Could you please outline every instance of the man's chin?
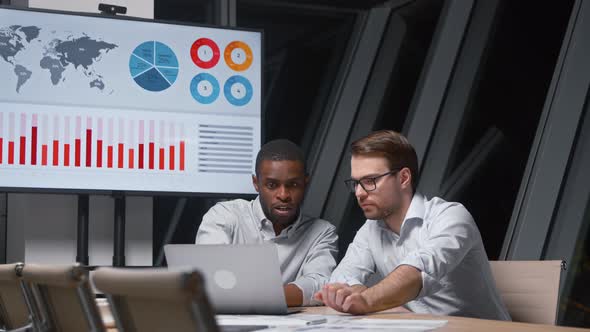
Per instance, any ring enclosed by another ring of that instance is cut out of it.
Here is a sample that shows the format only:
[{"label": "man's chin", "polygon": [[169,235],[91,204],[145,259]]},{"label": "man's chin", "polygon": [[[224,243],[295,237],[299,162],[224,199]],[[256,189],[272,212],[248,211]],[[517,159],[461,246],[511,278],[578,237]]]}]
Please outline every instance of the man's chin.
[{"label": "man's chin", "polygon": [[287,226],[291,224],[296,220],[296,216],[295,215],[291,216],[279,216],[273,215],[273,220],[272,218],[273,223],[276,223],[282,225]]},{"label": "man's chin", "polygon": [[379,220],[384,218],[382,214],[373,212],[369,213],[364,213],[364,215],[366,219],[375,220]]}]

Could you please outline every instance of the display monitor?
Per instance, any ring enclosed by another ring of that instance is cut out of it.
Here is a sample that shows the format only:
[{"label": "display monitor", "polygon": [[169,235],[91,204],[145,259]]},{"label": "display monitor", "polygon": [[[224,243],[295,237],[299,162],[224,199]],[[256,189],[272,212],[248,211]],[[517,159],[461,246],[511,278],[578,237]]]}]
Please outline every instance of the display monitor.
[{"label": "display monitor", "polygon": [[262,33],[258,31],[210,27],[146,20],[0,7],[0,158],[0,189],[50,189],[116,191],[249,194],[254,192],[251,181],[255,157],[261,142],[261,99]]}]

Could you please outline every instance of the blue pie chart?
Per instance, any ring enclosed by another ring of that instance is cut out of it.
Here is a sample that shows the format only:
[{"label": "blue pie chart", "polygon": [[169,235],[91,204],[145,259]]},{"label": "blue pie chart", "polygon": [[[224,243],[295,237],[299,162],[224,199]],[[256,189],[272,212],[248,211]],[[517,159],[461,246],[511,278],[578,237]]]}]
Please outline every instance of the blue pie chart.
[{"label": "blue pie chart", "polygon": [[157,41],[148,41],[137,46],[130,57],[129,66],[131,75],[135,82],[142,88],[149,91],[156,92],[165,90],[174,84],[178,76],[179,70],[178,60],[172,49],[165,44]]}]

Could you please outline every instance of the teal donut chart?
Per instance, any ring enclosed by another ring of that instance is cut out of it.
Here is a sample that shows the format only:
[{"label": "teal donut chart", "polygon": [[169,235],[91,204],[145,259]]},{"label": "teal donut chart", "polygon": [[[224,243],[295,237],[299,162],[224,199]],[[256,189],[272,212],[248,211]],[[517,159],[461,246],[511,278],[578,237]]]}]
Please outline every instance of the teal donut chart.
[{"label": "teal donut chart", "polygon": [[229,103],[235,106],[243,106],[249,103],[252,98],[253,94],[253,89],[251,84],[248,79],[244,77],[239,75],[235,75],[230,77],[224,84],[224,94]]},{"label": "teal donut chart", "polygon": [[220,87],[217,79],[213,76],[207,73],[199,73],[191,80],[190,89],[191,94],[196,101],[202,104],[210,104],[214,102],[218,97],[220,92]]}]

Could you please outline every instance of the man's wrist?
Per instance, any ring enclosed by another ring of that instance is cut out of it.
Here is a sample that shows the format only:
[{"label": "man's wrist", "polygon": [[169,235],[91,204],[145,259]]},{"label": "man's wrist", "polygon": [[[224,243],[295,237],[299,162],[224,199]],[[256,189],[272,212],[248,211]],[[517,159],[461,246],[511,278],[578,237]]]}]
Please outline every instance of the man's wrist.
[{"label": "man's wrist", "polygon": [[367,287],[361,284],[357,284],[357,285],[350,286],[354,293],[360,293],[368,289],[367,288]]},{"label": "man's wrist", "polygon": [[394,301],[390,298],[385,297],[379,290],[374,287],[370,287],[372,288],[367,288],[359,294],[363,297],[363,298],[367,304],[370,309],[370,312],[375,312],[392,308],[400,306],[404,304],[398,301]]},{"label": "man's wrist", "polygon": [[371,295],[371,291],[370,293],[369,288],[365,287],[365,289],[359,293],[367,304],[370,312],[377,311],[375,307],[375,300]]}]

